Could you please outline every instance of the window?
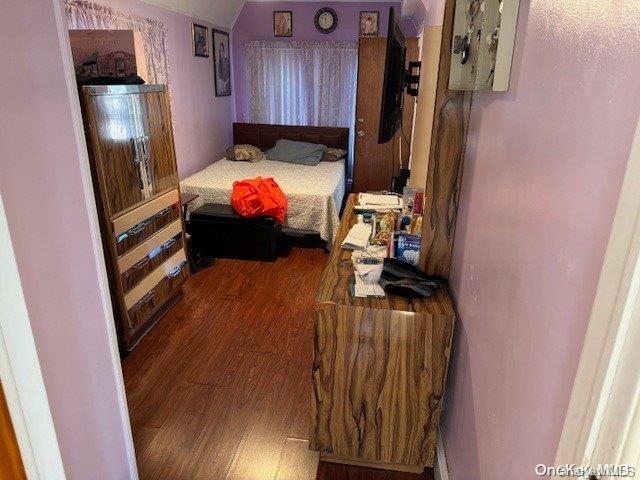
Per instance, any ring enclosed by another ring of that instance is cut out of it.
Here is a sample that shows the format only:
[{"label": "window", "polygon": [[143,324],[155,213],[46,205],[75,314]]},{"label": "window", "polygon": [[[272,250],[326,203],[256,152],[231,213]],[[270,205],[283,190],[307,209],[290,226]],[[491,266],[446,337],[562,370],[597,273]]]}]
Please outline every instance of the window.
[{"label": "window", "polygon": [[343,42],[279,42],[253,41],[246,44],[246,61],[251,121],[256,123],[322,126],[352,127],[354,122],[357,68],[357,45]]}]

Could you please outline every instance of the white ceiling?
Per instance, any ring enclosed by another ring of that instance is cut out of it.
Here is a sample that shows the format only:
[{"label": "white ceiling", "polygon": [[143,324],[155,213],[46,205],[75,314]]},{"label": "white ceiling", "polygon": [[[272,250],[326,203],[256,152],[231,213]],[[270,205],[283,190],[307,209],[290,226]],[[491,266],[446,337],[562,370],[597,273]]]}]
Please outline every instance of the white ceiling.
[{"label": "white ceiling", "polygon": [[[246,0],[141,0],[145,2],[152,4],[186,15],[209,22],[217,26],[231,28],[235,22]],[[398,0],[403,2],[403,17],[421,17],[429,0]],[[322,0],[294,0],[297,1],[322,3]],[[358,1],[356,0],[331,0],[329,1],[347,2]],[[376,2],[386,2],[390,0],[366,0]],[[249,1],[265,2],[274,0],[251,0]]]},{"label": "white ceiling", "polygon": [[206,21],[220,27],[231,28],[233,25],[245,2],[244,0],[141,0],[147,3],[153,4],[182,14]]}]

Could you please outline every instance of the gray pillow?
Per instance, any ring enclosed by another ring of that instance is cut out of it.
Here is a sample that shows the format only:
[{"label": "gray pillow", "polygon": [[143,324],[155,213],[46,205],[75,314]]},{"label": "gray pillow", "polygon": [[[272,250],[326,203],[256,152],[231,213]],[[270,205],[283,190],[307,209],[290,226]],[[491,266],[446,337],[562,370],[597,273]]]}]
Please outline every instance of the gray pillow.
[{"label": "gray pillow", "polygon": [[284,139],[279,139],[274,147],[265,152],[267,159],[303,165],[314,166],[319,164],[324,153],[327,149],[326,145],[295,141]]}]

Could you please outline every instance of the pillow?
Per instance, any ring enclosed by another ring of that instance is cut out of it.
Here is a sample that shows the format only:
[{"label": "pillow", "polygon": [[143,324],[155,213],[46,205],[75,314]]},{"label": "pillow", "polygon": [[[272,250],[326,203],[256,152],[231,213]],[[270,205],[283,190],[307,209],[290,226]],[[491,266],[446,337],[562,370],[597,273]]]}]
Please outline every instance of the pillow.
[{"label": "pillow", "polygon": [[279,139],[274,147],[266,151],[266,159],[290,163],[312,166],[318,165],[320,162],[324,153],[327,149],[326,145],[295,141],[284,139]]},{"label": "pillow", "polygon": [[321,161],[328,162],[334,162],[342,159],[347,152],[345,150],[334,148],[328,148],[324,153],[322,157]]},{"label": "pillow", "polygon": [[244,161],[257,162],[261,160],[266,159],[264,153],[257,147],[250,145],[244,144],[240,144],[229,148],[226,152],[226,156],[227,160],[234,161]]}]

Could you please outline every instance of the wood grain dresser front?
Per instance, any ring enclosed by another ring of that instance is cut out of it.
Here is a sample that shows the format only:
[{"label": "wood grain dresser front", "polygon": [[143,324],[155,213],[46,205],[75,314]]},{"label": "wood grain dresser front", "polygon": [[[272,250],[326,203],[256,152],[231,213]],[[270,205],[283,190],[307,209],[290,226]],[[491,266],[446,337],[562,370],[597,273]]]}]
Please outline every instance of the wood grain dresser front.
[{"label": "wood grain dresser front", "polygon": [[182,293],[181,286],[189,275],[185,249],[185,240],[181,206],[168,96],[165,86],[159,85],[83,87],[82,98],[83,115],[104,248],[120,345],[125,350],[132,349]]},{"label": "wood grain dresser front", "polygon": [[356,220],[353,210],[356,196],[352,194],[348,200],[341,226],[317,295],[314,325],[314,359],[313,363],[310,436],[312,449],[320,451],[322,459],[329,461],[411,472],[421,472],[426,466],[433,466],[437,431],[441,411],[455,319],[455,314],[447,289],[443,288],[431,297],[424,299],[410,299],[392,295],[381,299],[353,298],[347,289],[352,275],[351,252],[340,249],[340,244]]}]

